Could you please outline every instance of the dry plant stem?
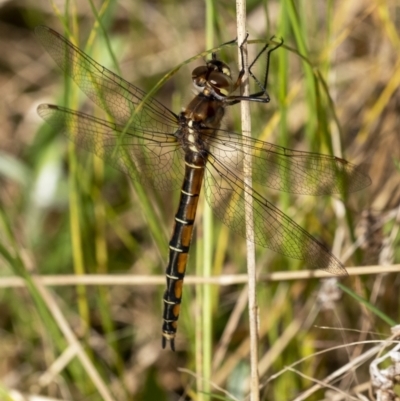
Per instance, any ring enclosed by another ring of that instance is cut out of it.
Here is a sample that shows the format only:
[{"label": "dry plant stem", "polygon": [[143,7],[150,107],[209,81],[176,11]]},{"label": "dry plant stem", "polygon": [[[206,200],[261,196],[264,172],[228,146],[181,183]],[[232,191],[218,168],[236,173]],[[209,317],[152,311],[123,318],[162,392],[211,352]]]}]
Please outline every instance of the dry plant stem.
[{"label": "dry plant stem", "polygon": [[[279,337],[279,338],[262,357],[259,364],[259,371],[261,372],[261,376],[265,375],[271,367],[272,365],[284,351],[288,345],[298,334],[301,328],[307,320],[314,322],[318,314],[319,308],[315,304],[311,307],[311,303],[314,303],[314,300],[310,298],[305,307],[296,316]],[[307,311],[309,312],[307,317]]]},{"label": "dry plant stem", "polygon": [[[35,279],[45,286],[68,286],[82,284],[89,286],[95,286],[102,285],[106,286],[165,285],[165,276],[143,275],[94,275],[88,274],[79,276],[73,275],[36,275]],[[300,271],[286,271],[269,273],[258,277],[259,282],[278,281],[286,281],[301,280],[317,278],[329,278],[328,274],[322,271],[304,270]],[[185,285],[190,285],[206,283],[221,286],[226,286],[238,284],[246,284],[248,281],[248,274],[235,274],[207,277],[201,277],[189,275],[185,277]],[[349,276],[354,276],[389,273],[400,273],[400,264],[396,264],[391,266],[382,266],[378,265],[354,267],[346,267]],[[23,279],[16,276],[0,278],[0,288],[7,288],[24,287],[25,283]]]},{"label": "dry plant stem", "polygon": [[[342,367],[318,382],[313,386],[298,396],[292,401],[301,401],[305,400],[317,391],[329,384],[341,378],[345,374],[354,370],[359,366],[364,363],[380,351],[382,347],[381,343],[368,350],[364,353],[343,366]],[[295,365],[302,363],[305,358],[285,368],[276,374],[270,377],[265,384],[271,382],[281,375],[287,371],[293,371]],[[321,354],[332,351],[335,349],[347,347],[360,344],[358,342],[342,345],[337,347],[333,347],[330,349],[317,352],[312,356],[322,355]],[[378,341],[365,341],[364,344],[376,343]]]},{"label": "dry plant stem", "polygon": [[72,348],[76,350],[76,355],[81,363],[87,374],[91,379],[104,401],[115,401],[104,382],[100,376],[71,329],[58,306],[57,303],[48,290],[43,286],[41,282],[34,277],[33,279],[38,290],[58,325],[60,330]]},{"label": "dry plant stem", "polygon": [[[238,347],[236,347],[235,351],[229,354],[224,358],[223,363],[215,372],[213,379],[214,383],[220,384],[225,382],[231,375],[232,371],[239,361],[245,358],[249,354],[250,344],[249,337],[246,337]],[[260,323],[259,336],[262,337],[266,336],[269,331],[279,319],[282,314],[282,312],[287,301],[287,291],[284,289],[280,289],[276,294],[273,301],[274,307],[268,314],[269,318],[268,319],[263,319]],[[259,373],[260,371],[260,362],[259,364]]]},{"label": "dry plant stem", "polygon": [[[331,390],[335,390],[339,393],[345,396],[347,395],[348,399],[358,399],[355,397],[350,397],[350,395],[345,393],[339,389],[336,389],[330,384],[334,379],[336,375],[338,377],[348,372],[351,368],[357,364],[353,362],[358,360],[360,357],[350,363],[346,365],[329,376],[323,380],[315,380],[315,384],[311,388],[307,390],[298,397],[297,397],[292,401],[301,401],[306,400],[314,393],[319,390],[323,388],[330,388]],[[367,356],[373,355],[377,347],[376,347],[366,352]],[[296,371],[292,368],[288,367],[287,370],[295,372],[301,376],[300,371]],[[364,360],[365,353],[361,356]]]},{"label": "dry plant stem", "polygon": [[[237,398],[222,387],[217,384],[213,381],[210,382],[211,387],[219,391],[227,396],[227,400],[228,399],[235,401],[240,401]],[[199,380],[204,380],[204,378],[202,377],[200,377],[192,371],[188,369],[184,368],[178,368],[177,370],[182,373],[192,376]]]},{"label": "dry plant stem", "polygon": [[228,322],[225,326],[224,330],[213,358],[213,371],[217,371],[220,367],[223,361],[225,361],[228,348],[230,341],[234,333],[238,326],[239,321],[248,302],[248,287],[245,285],[237,300],[234,308],[230,315]]},{"label": "dry plant stem", "polygon": [[[244,194],[245,201],[247,261],[248,283],[248,297],[250,341],[250,370],[251,374],[250,381],[250,401],[259,401],[258,351],[258,311],[256,295],[256,279],[255,256],[253,225],[253,217],[251,193],[247,191]],[[246,35],[246,4],[245,0],[237,0],[236,4],[237,22],[237,30],[238,44],[240,45],[244,42]],[[244,136],[251,136],[250,106],[248,101],[240,102],[241,106],[241,112],[242,132]],[[251,159],[252,155],[245,155],[243,167],[244,169],[244,181],[247,188],[252,188],[251,171]],[[245,67],[245,73],[243,77],[242,95],[246,96],[250,95],[248,81],[248,72]],[[245,45],[243,51],[244,60],[241,60],[240,50],[238,48],[239,60],[244,63],[243,67],[247,66],[247,46]]]}]

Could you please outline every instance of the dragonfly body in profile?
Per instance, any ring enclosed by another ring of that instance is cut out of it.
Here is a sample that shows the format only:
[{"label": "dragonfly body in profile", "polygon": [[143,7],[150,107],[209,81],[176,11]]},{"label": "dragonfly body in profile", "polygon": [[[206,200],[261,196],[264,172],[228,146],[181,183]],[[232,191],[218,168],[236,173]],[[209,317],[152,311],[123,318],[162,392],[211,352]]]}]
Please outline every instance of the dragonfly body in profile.
[{"label": "dragonfly body in profile", "polygon": [[[319,268],[337,275],[345,275],[346,271],[340,261],[321,243],[263,197],[256,186],[267,187],[299,194],[322,195],[355,191],[367,186],[371,182],[356,166],[338,157],[291,150],[219,128],[226,107],[244,101],[269,102],[269,97],[264,90],[249,96],[236,96],[232,93],[240,86],[244,71],[244,66],[234,83],[228,66],[213,55],[206,65],[195,68],[191,76],[198,94],[180,114],[176,114],[135,86],[124,80],[96,62],[58,33],[47,27],[38,26],[35,32],[43,46],[61,68],[75,81],[91,100],[106,111],[114,122],[110,122],[79,112],[53,105],[43,104],[38,107],[38,113],[46,121],[81,147],[94,153],[144,185],[150,185],[159,190],[181,189],[180,203],[175,218],[175,226],[169,246],[169,260],[166,270],[167,288],[164,295],[164,307],[162,333],[162,345],[164,349],[168,341],[173,351],[182,294],[182,289],[199,196],[203,183],[206,199],[218,217],[235,232],[246,238],[245,193],[251,194],[254,220],[249,223],[254,233],[254,242],[292,258],[303,260],[312,268]],[[243,163],[246,155],[252,157],[252,178],[255,187],[248,187],[243,178]],[[264,85],[265,89],[268,75],[268,58]],[[266,45],[256,59],[266,50]],[[268,54],[280,45],[268,50]],[[243,50],[241,46],[243,66]]]}]

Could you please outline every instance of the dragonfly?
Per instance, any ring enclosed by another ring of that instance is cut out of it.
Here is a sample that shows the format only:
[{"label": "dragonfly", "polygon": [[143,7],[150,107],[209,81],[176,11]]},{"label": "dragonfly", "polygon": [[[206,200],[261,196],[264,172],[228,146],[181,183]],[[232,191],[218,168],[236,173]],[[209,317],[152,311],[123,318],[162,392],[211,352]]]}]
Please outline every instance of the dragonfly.
[{"label": "dragonfly", "polygon": [[[85,94],[108,114],[110,121],[53,104],[40,104],[37,112],[48,124],[74,142],[77,146],[95,154],[139,183],[162,191],[180,189],[180,200],[169,245],[169,260],[166,269],[166,288],[163,298],[162,348],[168,344],[174,352],[176,333],[182,298],[182,289],[200,192],[203,186],[205,198],[218,218],[234,232],[247,239],[246,224],[251,226],[252,241],[288,257],[304,261],[311,268],[318,268],[335,275],[347,275],[345,267],[330,251],[327,246],[315,238],[276,207],[262,195],[261,190],[265,187],[297,194],[320,195],[347,193],[359,190],[370,184],[370,179],[355,165],[339,157],[289,149],[223,129],[220,127],[226,107],[245,101],[268,103],[270,99],[266,91],[270,54],[283,43],[271,47],[265,46],[247,70],[263,90],[248,96],[234,95],[235,91],[241,86],[245,68],[243,60],[243,42],[240,46],[242,68],[234,81],[229,66],[212,53],[212,58],[193,70],[191,79],[197,93],[183,111],[175,113],[151,96],[98,63],[60,34],[48,27],[38,26],[35,30],[36,36],[45,49],[63,71],[72,78]],[[258,81],[250,69],[263,52],[268,55],[264,83]],[[252,162],[252,186],[246,183],[243,169],[245,157],[250,157]],[[249,206],[246,194],[251,196],[252,220],[246,221],[245,206]]]}]

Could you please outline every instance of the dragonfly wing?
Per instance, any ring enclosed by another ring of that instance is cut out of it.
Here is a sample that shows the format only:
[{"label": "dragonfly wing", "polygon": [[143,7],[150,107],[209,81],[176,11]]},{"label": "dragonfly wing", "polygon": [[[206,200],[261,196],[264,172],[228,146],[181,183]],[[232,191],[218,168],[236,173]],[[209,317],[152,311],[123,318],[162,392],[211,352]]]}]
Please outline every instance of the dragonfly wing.
[{"label": "dragonfly wing", "polygon": [[89,115],[54,105],[43,104],[38,107],[38,114],[53,127],[74,142],[78,146],[95,154],[116,168],[126,173],[133,179],[146,186],[151,186],[160,190],[170,190],[179,188],[183,179],[183,153],[174,136],[166,133],[154,131],[145,131],[134,126],[125,131],[123,126],[108,122]]},{"label": "dragonfly wing", "polygon": [[338,259],[321,243],[258,193],[254,191],[244,183],[242,179],[236,175],[224,164],[210,155],[205,180],[205,195],[208,202],[213,209],[218,218],[232,230],[247,239],[245,212],[246,208],[245,191],[253,196],[252,206],[254,217],[253,221],[248,222],[254,235],[254,242],[291,258],[303,260],[312,268],[318,268],[337,275],[347,275],[346,270]]},{"label": "dragonfly wing", "polygon": [[255,139],[245,137],[233,132],[218,130],[214,137],[210,137],[206,140],[210,145],[210,150],[214,157],[227,165],[237,176],[241,177],[243,173],[243,161],[245,155],[250,155],[252,159],[252,178],[254,183],[282,191],[291,193],[311,195],[324,195],[354,192],[368,186],[371,182],[370,178],[366,175],[356,166],[338,157],[308,152],[292,150]]},{"label": "dragonfly wing", "polygon": [[124,124],[135,125],[139,128],[152,129],[159,132],[174,133],[177,127],[177,116],[171,111],[155,99],[150,97],[146,99],[146,93],[99,64],[81,50],[55,31],[45,26],[38,26],[35,30],[36,35],[43,46],[63,71],[70,76],[92,101],[102,108],[119,123]]}]

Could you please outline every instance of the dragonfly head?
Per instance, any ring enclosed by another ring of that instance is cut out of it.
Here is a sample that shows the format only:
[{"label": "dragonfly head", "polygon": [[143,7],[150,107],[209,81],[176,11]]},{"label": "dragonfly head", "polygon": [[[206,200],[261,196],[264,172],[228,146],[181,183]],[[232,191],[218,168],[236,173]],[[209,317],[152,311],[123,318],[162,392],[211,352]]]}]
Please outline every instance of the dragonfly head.
[{"label": "dragonfly head", "polygon": [[192,72],[192,80],[195,87],[200,93],[203,93],[207,96],[213,96],[220,100],[226,97],[231,93],[233,85],[231,74],[229,66],[220,60],[216,59],[216,57],[213,53],[213,58],[207,61],[206,65],[195,68]]}]

